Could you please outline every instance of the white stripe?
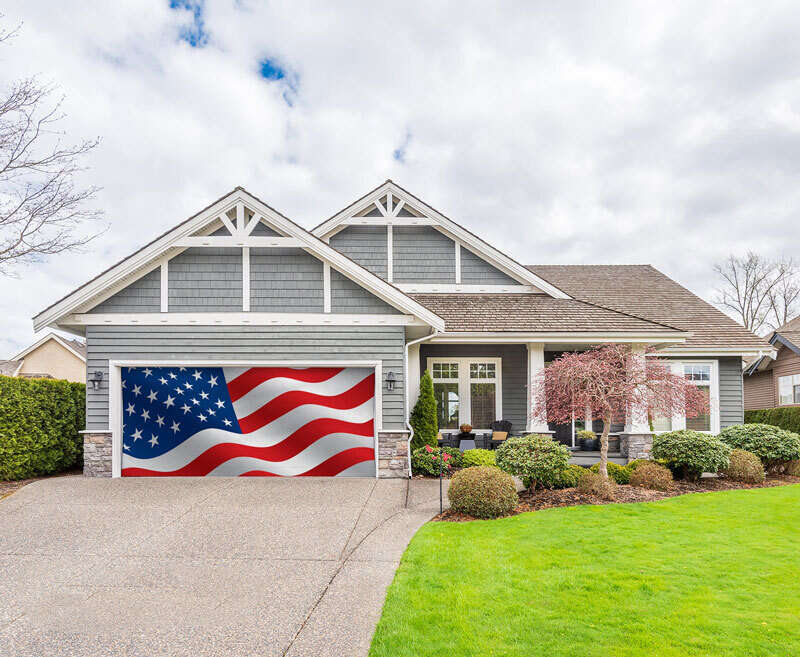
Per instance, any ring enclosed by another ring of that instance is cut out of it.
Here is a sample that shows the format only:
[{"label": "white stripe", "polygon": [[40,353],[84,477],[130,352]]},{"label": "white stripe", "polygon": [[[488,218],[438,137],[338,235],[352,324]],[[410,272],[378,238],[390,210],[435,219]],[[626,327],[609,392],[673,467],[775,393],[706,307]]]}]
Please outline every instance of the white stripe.
[{"label": "white stripe", "polygon": [[238,418],[246,417],[277,397],[287,392],[299,391],[327,396],[333,396],[341,394],[355,386],[373,373],[365,368],[347,368],[338,374],[323,382],[304,382],[285,377],[270,379],[258,385],[245,395],[232,404]]},{"label": "white stripe", "polygon": [[[258,430],[248,434],[240,434],[220,429],[206,429],[198,432],[171,450],[153,458],[136,458],[123,453],[122,467],[139,467],[163,472],[180,469],[192,461],[205,451],[217,444],[228,442],[251,446],[265,447],[275,445],[312,420],[323,418],[337,419],[349,422],[361,423],[374,419],[374,404],[372,399],[353,409],[336,410],[314,405],[308,405],[297,408]],[[369,436],[369,446],[373,446],[375,440]]]},{"label": "white stripe", "polygon": [[339,477],[362,477],[374,479],[375,477],[375,465],[374,461],[365,461],[352,466],[344,470],[337,475]]}]

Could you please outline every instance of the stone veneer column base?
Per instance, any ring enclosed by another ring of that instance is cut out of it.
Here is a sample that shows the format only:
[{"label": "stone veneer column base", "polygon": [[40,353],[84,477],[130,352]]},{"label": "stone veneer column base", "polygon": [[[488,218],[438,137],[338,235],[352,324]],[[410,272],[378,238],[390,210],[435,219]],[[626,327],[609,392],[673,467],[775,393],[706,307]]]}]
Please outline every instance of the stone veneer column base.
[{"label": "stone veneer column base", "polygon": [[112,477],[112,436],[111,432],[105,431],[87,431],[81,432],[83,435],[83,456],[84,460],[83,471],[84,476],[89,477]]},{"label": "stone veneer column base", "polygon": [[408,477],[408,438],[409,434],[404,432],[397,432],[385,431],[378,434],[378,477],[383,478],[397,478]]},{"label": "stone veneer column base", "polygon": [[653,435],[649,433],[635,433],[622,433],[620,436],[620,451],[622,456],[627,458],[627,463],[637,459],[649,459],[651,452],[653,440]]}]

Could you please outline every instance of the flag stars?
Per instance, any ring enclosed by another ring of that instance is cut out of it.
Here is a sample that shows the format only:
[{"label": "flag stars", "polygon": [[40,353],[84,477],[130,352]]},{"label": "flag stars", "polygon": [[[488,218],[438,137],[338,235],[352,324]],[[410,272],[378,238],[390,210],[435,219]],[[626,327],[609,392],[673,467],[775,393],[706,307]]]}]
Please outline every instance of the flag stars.
[{"label": "flag stars", "polygon": [[191,390],[193,388],[192,384],[187,381],[184,385],[184,386],[187,390]]},{"label": "flag stars", "polygon": [[141,429],[137,429],[132,435],[134,442],[142,438],[142,431]]},{"label": "flag stars", "polygon": [[164,423],[164,419],[162,416],[158,416],[156,420],[155,419],[156,425],[157,423],[159,427],[163,427]]},{"label": "flag stars", "polygon": [[201,376],[201,372],[199,370],[195,370],[192,376],[193,376],[195,380],[200,380],[202,375]]},{"label": "flag stars", "polygon": [[126,411],[129,415],[133,415],[135,412],[135,407],[133,403],[129,403],[126,409]]},{"label": "flag stars", "polygon": [[141,386],[135,384],[132,390],[133,394],[137,396],[138,397],[141,393]]},{"label": "flag stars", "polygon": [[225,425],[226,426],[230,427],[232,424],[231,420],[230,420],[226,418],[222,420]]},{"label": "flag stars", "polygon": [[196,398],[192,398],[191,401],[194,405],[199,405],[199,402]]},{"label": "flag stars", "polygon": [[147,395],[148,399],[152,404],[153,401],[157,401],[157,394],[155,391],[151,390],[148,396]]},{"label": "flag stars", "polygon": [[216,376],[211,376],[209,379],[209,384],[212,388],[217,385],[217,381],[218,377]]},{"label": "flag stars", "polygon": [[221,400],[218,399],[215,403],[218,408],[224,408],[225,404],[225,402]]},{"label": "flag stars", "polygon": [[200,397],[204,400],[208,399],[209,395],[208,393],[201,391],[200,393]]},{"label": "flag stars", "polygon": [[149,420],[149,411],[145,409],[145,411],[144,409],[141,416],[145,421]]},{"label": "flag stars", "polygon": [[177,422],[173,421],[172,426],[170,427],[173,432],[176,433],[180,430],[180,424]]},{"label": "flag stars", "polygon": [[207,421],[207,417],[202,413],[201,412],[198,416],[198,419],[202,422],[203,422]]},{"label": "flag stars", "polygon": [[186,404],[184,404],[181,408],[183,411],[184,415],[190,411],[191,409],[191,407]]},{"label": "flag stars", "polygon": [[177,375],[173,372],[169,372],[168,375],[171,378],[169,379],[173,379],[173,380],[177,378]]},{"label": "flag stars", "polygon": [[152,373],[152,369],[148,368],[144,368],[143,372],[145,376],[145,378],[149,377]]},{"label": "flag stars", "polygon": [[124,443],[123,441],[123,449],[126,451],[130,451],[130,447],[128,443]]},{"label": "flag stars", "polygon": [[166,385],[168,382],[163,376],[158,379],[159,381],[162,385]]},{"label": "flag stars", "polygon": [[174,402],[175,398],[174,398],[170,395],[168,395],[164,402],[163,402],[167,408],[168,408],[174,405]]},{"label": "flag stars", "polygon": [[158,439],[157,435],[153,434],[151,434],[151,439],[148,441],[151,447],[155,447],[158,443]]}]

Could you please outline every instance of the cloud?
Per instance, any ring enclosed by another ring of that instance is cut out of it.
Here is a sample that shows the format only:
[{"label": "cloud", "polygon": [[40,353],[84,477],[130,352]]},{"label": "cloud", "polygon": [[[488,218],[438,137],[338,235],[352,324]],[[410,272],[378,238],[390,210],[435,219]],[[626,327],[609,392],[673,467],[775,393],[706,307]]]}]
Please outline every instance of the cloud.
[{"label": "cloud", "polygon": [[0,50],[0,85],[35,72],[58,83],[66,96],[67,131],[71,138],[102,136],[102,146],[92,155],[87,180],[104,188],[98,201],[111,226],[85,255],[60,257],[21,272],[20,280],[2,281],[0,357],[31,341],[31,315],[240,183],[304,226],[311,227],[389,177],[525,263],[652,263],[698,293],[709,296],[715,285],[710,264],[749,247],[773,255],[800,243],[798,168],[800,164],[800,15],[793,3],[606,3],[502,3],[489,12],[479,2],[433,3],[410,0],[401,11],[371,3],[258,3],[251,0],[191,2],[124,0],[113,3],[34,3],[14,0],[3,7],[9,24],[26,21],[18,40]]}]

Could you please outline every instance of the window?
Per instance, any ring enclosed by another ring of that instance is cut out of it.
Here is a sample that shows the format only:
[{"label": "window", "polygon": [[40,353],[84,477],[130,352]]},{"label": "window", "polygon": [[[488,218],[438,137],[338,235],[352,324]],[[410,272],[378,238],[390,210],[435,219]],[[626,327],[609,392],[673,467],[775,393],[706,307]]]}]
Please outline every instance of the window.
[{"label": "window", "polygon": [[501,408],[500,359],[468,359],[428,359],[428,367],[432,376],[437,407],[437,415],[440,429],[457,429],[462,423],[469,423],[476,429],[489,429],[492,422],[501,419]]},{"label": "window", "polygon": [[791,375],[787,376],[782,376],[778,378],[779,386],[779,405],[785,405],[800,404],[800,375]]},{"label": "window", "polygon": [[[698,387],[699,387],[711,407],[711,389],[712,367],[710,363],[684,363],[684,377]],[[709,413],[686,418],[686,429],[700,431],[708,432],[712,430],[711,411]]]},{"label": "window", "polygon": [[709,403],[709,413],[694,417],[685,417],[682,411],[678,410],[674,416],[669,418],[650,416],[651,425],[654,432],[665,432],[686,429],[705,432],[719,432],[719,412],[717,404],[718,393],[718,366],[716,361],[697,362],[697,361],[688,362],[670,361],[670,368],[674,374],[681,375],[689,382],[698,387]]}]

